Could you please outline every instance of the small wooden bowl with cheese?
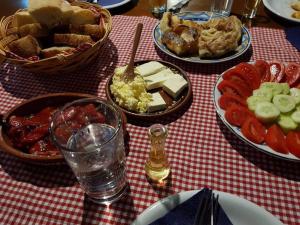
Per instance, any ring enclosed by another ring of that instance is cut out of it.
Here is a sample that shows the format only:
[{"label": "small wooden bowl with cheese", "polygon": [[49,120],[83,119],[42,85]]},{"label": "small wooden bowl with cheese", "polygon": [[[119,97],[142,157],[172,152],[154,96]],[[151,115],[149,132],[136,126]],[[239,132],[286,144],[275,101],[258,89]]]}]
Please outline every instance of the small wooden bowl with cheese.
[{"label": "small wooden bowl with cheese", "polygon": [[21,66],[25,70],[39,74],[62,74],[71,72],[86,66],[98,57],[101,48],[105,43],[112,28],[112,19],[109,11],[96,4],[75,1],[71,3],[64,0],[29,0],[27,9],[18,10],[15,14],[7,17],[3,17],[0,22],[0,63],[5,60]]},{"label": "small wooden bowl with cheese", "polygon": [[120,67],[116,69],[114,74],[109,78],[106,84],[106,93],[108,100],[109,100],[118,107],[130,118],[143,119],[141,120],[152,119],[156,119],[164,117],[177,112],[183,108],[190,100],[192,96],[192,85],[185,71],[173,64],[165,61],[157,60],[143,60],[135,62],[135,69],[136,77],[134,81],[128,83],[124,83],[121,78],[126,66]]}]

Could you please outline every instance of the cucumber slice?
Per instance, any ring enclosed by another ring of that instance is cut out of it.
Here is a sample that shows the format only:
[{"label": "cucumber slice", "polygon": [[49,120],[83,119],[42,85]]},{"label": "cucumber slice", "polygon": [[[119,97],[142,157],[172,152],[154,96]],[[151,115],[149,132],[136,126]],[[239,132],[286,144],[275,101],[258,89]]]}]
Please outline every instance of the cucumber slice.
[{"label": "cucumber slice", "polygon": [[275,105],[269,102],[260,102],[256,104],[255,114],[258,119],[263,122],[268,123],[275,121],[279,117],[280,113],[280,112]]},{"label": "cucumber slice", "polygon": [[284,94],[288,95],[290,92],[290,88],[288,84],[289,83],[280,83],[281,87],[282,85],[282,89],[281,93]]},{"label": "cucumber slice", "polygon": [[300,123],[300,111],[296,110],[297,111],[294,111],[291,115],[292,120],[296,122],[296,123]]},{"label": "cucumber slice", "polygon": [[296,104],[300,103],[300,89],[296,88],[291,88],[290,91],[290,95],[293,97]]},{"label": "cucumber slice", "polygon": [[253,96],[262,96],[260,97],[265,98],[266,101],[271,102],[273,95],[272,90],[268,89],[257,89],[253,91]]},{"label": "cucumber slice", "polygon": [[270,90],[273,94],[273,96],[277,95],[282,93],[283,86],[279,83],[271,82],[265,82],[260,85],[260,89],[265,89]]},{"label": "cucumber slice", "polygon": [[297,127],[298,126],[290,116],[281,114],[279,117],[278,123],[281,128],[282,128],[285,133],[287,133],[292,130],[295,130]]},{"label": "cucumber slice", "polygon": [[255,111],[257,104],[261,102],[268,102],[264,97],[258,96],[251,96],[247,98],[247,103],[248,107],[251,111]]},{"label": "cucumber slice", "polygon": [[273,97],[273,102],[276,107],[281,111],[279,112],[285,113],[289,112],[295,108],[296,104],[292,96],[280,94]]}]

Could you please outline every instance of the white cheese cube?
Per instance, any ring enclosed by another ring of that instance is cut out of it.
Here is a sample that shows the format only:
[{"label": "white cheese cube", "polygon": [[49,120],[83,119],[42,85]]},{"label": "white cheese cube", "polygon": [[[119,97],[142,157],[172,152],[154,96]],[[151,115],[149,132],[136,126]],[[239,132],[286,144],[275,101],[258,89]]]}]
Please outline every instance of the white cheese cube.
[{"label": "white cheese cube", "polygon": [[146,81],[146,86],[147,90],[149,90],[157,88],[162,87],[163,82],[170,78],[175,74],[168,68],[169,69],[165,69],[155,74],[145,77],[144,76],[145,83]]},{"label": "white cheese cube", "polygon": [[162,97],[161,96],[159,92],[156,92],[152,94],[152,101],[149,102],[148,107],[148,112],[152,112],[165,109],[166,107],[166,103]]},{"label": "white cheese cube", "polygon": [[156,61],[150,61],[150,62],[137,66],[136,68],[139,74],[143,77],[148,76],[152,74],[154,74],[164,69],[165,67],[164,65]]},{"label": "white cheese cube", "polygon": [[179,94],[183,91],[186,86],[187,88],[188,83],[182,76],[178,74],[173,74],[175,75],[165,81],[162,86],[164,91],[166,92],[175,99],[176,98],[177,98]]}]

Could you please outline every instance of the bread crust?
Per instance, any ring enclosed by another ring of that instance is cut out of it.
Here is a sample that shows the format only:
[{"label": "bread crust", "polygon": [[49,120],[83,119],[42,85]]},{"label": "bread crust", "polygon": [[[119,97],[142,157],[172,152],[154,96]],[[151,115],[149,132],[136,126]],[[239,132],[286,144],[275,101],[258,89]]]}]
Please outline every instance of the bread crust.
[{"label": "bread crust", "polygon": [[66,46],[62,46],[60,47],[52,47],[44,49],[41,50],[41,54],[43,58],[49,58],[55,56],[59,54],[69,54],[75,51],[75,48]]},{"label": "bread crust", "polygon": [[10,50],[12,52],[19,56],[26,58],[39,55],[41,49],[38,42],[33,36],[29,35],[26,36],[21,38],[10,43],[9,43],[8,47]]},{"label": "bread crust", "polygon": [[30,24],[24,25],[18,28],[18,34],[22,37],[29,35],[30,35],[37,38],[41,37],[45,37],[49,35],[49,29],[48,31],[47,27],[43,26],[39,23],[32,23],[34,24]]},{"label": "bread crust", "polygon": [[93,44],[94,42],[90,36],[88,35],[70,34],[54,34],[54,44],[57,45],[64,45],[76,47],[80,44],[86,43],[90,43]]}]

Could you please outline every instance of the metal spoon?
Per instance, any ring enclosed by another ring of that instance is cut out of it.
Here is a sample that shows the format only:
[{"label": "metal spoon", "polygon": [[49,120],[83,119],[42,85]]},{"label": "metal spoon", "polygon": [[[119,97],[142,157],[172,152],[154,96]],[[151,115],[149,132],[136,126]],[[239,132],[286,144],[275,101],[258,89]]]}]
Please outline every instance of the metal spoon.
[{"label": "metal spoon", "polygon": [[135,57],[138,47],[142,30],[143,28],[143,24],[141,23],[140,22],[137,26],[134,39],[133,46],[131,54],[131,57],[126,69],[123,75],[123,80],[126,82],[133,80],[135,76],[134,71],[134,61]]}]

